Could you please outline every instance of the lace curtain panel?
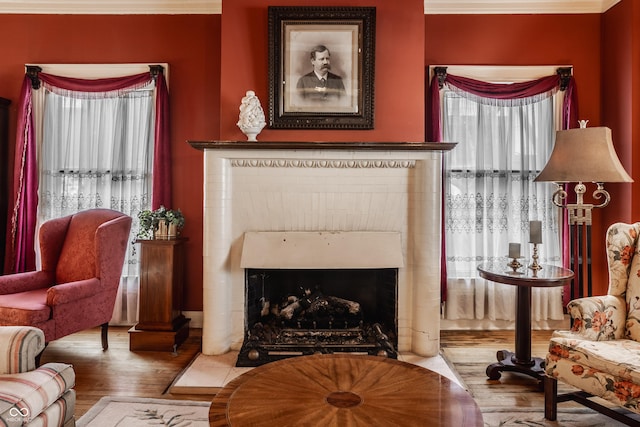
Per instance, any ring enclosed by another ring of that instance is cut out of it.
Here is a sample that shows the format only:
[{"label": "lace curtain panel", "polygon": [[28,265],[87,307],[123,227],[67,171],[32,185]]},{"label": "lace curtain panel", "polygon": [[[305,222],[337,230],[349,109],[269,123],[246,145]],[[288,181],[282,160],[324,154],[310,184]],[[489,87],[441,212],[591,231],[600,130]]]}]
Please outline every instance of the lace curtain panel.
[{"label": "lace curtain panel", "polygon": [[[97,207],[118,210],[136,219],[138,211],[151,207],[154,134],[154,94],[152,85],[141,89],[102,93],[98,96],[84,92],[39,90],[34,92],[34,96],[44,98],[33,103],[42,107],[35,115],[37,128],[41,127],[39,146],[39,199],[37,215],[38,226],[49,219],[64,216],[78,211]],[[139,279],[139,256],[130,250],[126,256],[112,324],[134,324],[137,320]],[[132,229],[130,241],[134,241],[135,225]]]},{"label": "lace curtain panel", "polygon": [[[540,263],[561,265],[560,213],[550,200],[554,186],[532,182],[550,156],[556,131],[553,92],[516,100],[496,100],[468,94],[458,88],[452,90],[446,84],[441,94],[443,141],[458,141],[458,147],[445,155],[445,196],[444,223],[447,278],[447,296],[444,310],[445,324],[453,325],[467,321],[488,328],[512,325],[515,318],[515,287],[491,282],[479,277],[476,268],[482,261],[498,261],[507,264],[508,244],[513,242],[521,243],[523,263],[531,261],[531,246],[529,242],[529,220],[541,220],[543,224],[543,244],[539,246]],[[562,288],[534,288],[532,294],[532,321],[563,320]]]}]

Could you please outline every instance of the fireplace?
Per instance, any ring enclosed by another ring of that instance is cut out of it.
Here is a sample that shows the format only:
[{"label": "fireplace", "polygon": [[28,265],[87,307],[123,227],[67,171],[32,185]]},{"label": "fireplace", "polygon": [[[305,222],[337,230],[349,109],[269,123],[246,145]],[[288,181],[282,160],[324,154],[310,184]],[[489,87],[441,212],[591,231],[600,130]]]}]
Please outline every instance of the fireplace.
[{"label": "fireplace", "polygon": [[244,340],[238,356],[238,366],[256,366],[270,361],[293,356],[320,353],[348,352],[397,357],[397,311],[398,269],[404,266],[401,234],[396,232],[360,232],[356,231],[312,232],[293,231],[289,232],[245,232],[242,243],[241,266],[245,272],[245,291]]},{"label": "fireplace", "polygon": [[237,366],[257,366],[267,362],[293,356],[342,352],[375,355],[397,358],[397,269],[246,269],[245,318],[245,337],[238,356]]},{"label": "fireplace", "polygon": [[[205,152],[203,264],[203,354],[220,354],[242,348],[250,314],[246,302],[262,295],[249,295],[248,281],[257,281],[261,274],[274,274],[276,270],[391,270],[395,272],[395,317],[389,333],[394,351],[409,351],[424,356],[436,355],[439,350],[441,211],[441,151],[451,149],[455,144],[425,143],[356,143],[195,141],[190,145]],[[247,244],[248,240],[270,235],[263,243],[273,245],[267,250],[259,244]],[[271,238],[278,233],[287,233],[287,243],[277,244]],[[362,298],[349,295],[330,295],[347,300]],[[332,290],[322,290],[323,295],[337,293]],[[356,301],[364,306],[369,302]],[[283,278],[285,282],[295,279]]]}]

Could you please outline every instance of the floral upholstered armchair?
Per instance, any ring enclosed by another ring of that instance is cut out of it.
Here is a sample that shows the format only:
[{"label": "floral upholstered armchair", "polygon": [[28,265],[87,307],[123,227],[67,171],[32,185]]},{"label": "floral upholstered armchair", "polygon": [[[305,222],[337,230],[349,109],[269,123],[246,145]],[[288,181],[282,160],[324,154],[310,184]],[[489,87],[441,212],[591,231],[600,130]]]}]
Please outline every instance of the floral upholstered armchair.
[{"label": "floral upholstered armchair", "polygon": [[[558,402],[574,400],[626,423],[629,419],[591,398],[595,396],[605,399],[617,407],[623,407],[635,413],[640,413],[640,260],[639,249],[640,223],[631,224],[617,223],[609,227],[606,237],[606,248],[609,272],[608,295],[582,298],[571,301],[567,306],[572,319],[571,331],[555,331],[551,338],[545,366],[545,419],[556,420]],[[574,393],[557,394],[557,380],[582,390]]]},{"label": "floral upholstered armchair", "polygon": [[75,372],[71,365],[63,363],[48,363],[39,367],[36,362],[39,354],[45,349],[45,337],[43,331],[35,327],[23,326],[0,326],[0,425],[7,426],[70,427],[76,425],[74,416],[76,396],[73,388],[75,384]]}]

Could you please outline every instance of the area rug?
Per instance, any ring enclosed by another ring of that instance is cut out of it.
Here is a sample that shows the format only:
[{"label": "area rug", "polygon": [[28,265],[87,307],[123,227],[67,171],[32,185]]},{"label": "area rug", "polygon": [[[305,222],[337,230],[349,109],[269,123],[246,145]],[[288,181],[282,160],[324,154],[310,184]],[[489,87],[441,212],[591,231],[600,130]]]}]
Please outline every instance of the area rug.
[{"label": "area rug", "polygon": [[[139,427],[143,426],[204,427],[209,426],[208,420],[209,402],[119,397],[104,397],[76,422],[78,427]],[[602,415],[598,414],[587,408],[558,408],[558,419],[553,422],[544,419],[543,412],[536,408],[526,410],[514,411],[507,408],[482,408],[484,427],[616,427],[625,425]]]},{"label": "area rug", "polygon": [[208,417],[210,402],[189,401],[126,397],[114,397],[108,396],[102,398],[76,422],[76,427],[122,427],[165,426],[180,427],[184,426],[197,427],[209,427]]},{"label": "area rug", "polygon": [[481,408],[485,427],[622,427],[626,425],[601,414],[600,414],[588,408],[558,408],[557,421],[549,421],[544,418],[543,410],[537,409],[514,411],[511,408]]},{"label": "area rug", "polygon": [[[219,356],[210,356],[199,353],[190,364],[176,378],[168,389],[168,394],[215,394],[230,381],[243,373],[253,368],[241,368],[235,367],[238,351],[231,351]],[[455,383],[468,390],[463,381],[444,356],[440,354],[432,357],[424,357],[409,353],[401,353],[397,359],[432,370],[446,377]]]}]

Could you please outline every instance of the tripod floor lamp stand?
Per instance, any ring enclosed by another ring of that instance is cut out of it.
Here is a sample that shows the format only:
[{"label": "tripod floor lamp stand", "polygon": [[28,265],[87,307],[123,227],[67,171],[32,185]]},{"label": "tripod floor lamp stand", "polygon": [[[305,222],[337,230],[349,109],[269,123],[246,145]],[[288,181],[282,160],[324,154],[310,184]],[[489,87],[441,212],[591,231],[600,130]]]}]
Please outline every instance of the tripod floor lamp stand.
[{"label": "tripod floor lamp stand", "polygon": [[596,199],[604,197],[604,201],[598,205],[582,203],[587,186],[580,182],[574,188],[576,195],[576,203],[566,203],[568,195],[562,184],[557,184],[558,188],[553,196],[553,203],[557,206],[567,208],[570,242],[570,266],[574,272],[574,281],[571,287],[570,299],[579,298],[592,295],[592,270],[591,263],[592,257],[591,244],[592,208],[604,208],[610,201],[610,195],[603,187],[603,183],[597,183],[597,188],[592,195]]},{"label": "tripod floor lamp stand", "polygon": [[[586,121],[581,121],[581,128],[560,131],[556,132],[556,141],[551,155],[544,168],[534,181],[538,182],[553,182],[558,186],[551,199],[555,205],[567,209],[570,235],[570,263],[575,275],[571,288],[571,299],[592,295],[591,242],[592,209],[607,207],[611,199],[610,195],[604,188],[605,182],[633,182],[620,163],[613,146],[610,129],[606,127],[586,128]],[[583,203],[587,188],[584,182],[592,182],[597,186],[592,195],[594,200],[603,202],[597,204]],[[575,202],[569,203],[568,194],[564,187],[569,183],[575,183]]]}]

